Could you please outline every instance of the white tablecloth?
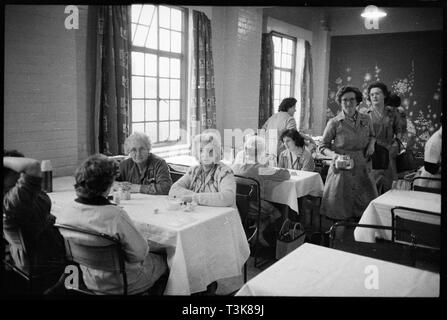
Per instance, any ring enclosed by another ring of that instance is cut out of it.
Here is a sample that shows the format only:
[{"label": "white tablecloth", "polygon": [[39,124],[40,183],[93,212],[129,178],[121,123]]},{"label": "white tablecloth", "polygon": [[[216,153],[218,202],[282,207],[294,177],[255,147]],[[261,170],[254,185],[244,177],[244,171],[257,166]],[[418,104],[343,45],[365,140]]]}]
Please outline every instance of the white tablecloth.
[{"label": "white tablecloth", "polygon": [[276,182],[272,181],[265,185],[264,195],[266,200],[273,202],[287,205],[296,212],[299,212],[298,207],[297,198],[309,195],[317,197],[321,197],[323,193],[324,185],[320,175],[318,172],[312,172],[296,170],[288,170],[291,172],[295,172],[297,175],[292,175],[290,179],[282,182]]},{"label": "white tablecloth", "polygon": [[[167,205],[166,196],[156,196],[140,194],[132,194],[132,200],[121,200],[120,206],[124,208],[138,228],[147,239],[158,243],[167,248],[170,275],[165,292],[168,295],[185,295],[206,290],[206,286],[210,283],[217,280],[241,275],[243,266],[250,253],[249,248],[237,209],[226,207],[212,207],[198,206],[193,212],[175,211],[167,211]],[[75,195],[74,191],[68,191],[68,186],[73,184],[72,179],[65,177],[54,182],[55,192],[49,194],[54,206],[53,214],[57,217],[58,210],[63,210],[63,205],[74,199]],[[154,213],[155,208],[159,208],[158,213]]]},{"label": "white tablecloth", "polygon": [[[365,210],[359,222],[361,224],[369,224],[385,226],[392,226],[391,208],[399,206],[406,207],[439,213],[441,212],[441,195],[439,194],[405,190],[399,190],[393,189],[371,201]],[[354,235],[356,241],[371,242],[375,242],[375,237],[390,240],[391,240],[391,231],[366,228],[355,228]],[[435,224],[440,224],[440,217],[433,216],[406,211],[399,210],[400,215],[403,213],[408,216],[413,220]]]},{"label": "white tablecloth", "polygon": [[[381,297],[438,297],[440,280],[439,274],[388,262],[383,261],[311,244],[305,243],[249,281],[239,290],[236,296],[310,296]],[[377,276],[377,286],[374,286],[374,281],[370,279],[373,273]]]}]

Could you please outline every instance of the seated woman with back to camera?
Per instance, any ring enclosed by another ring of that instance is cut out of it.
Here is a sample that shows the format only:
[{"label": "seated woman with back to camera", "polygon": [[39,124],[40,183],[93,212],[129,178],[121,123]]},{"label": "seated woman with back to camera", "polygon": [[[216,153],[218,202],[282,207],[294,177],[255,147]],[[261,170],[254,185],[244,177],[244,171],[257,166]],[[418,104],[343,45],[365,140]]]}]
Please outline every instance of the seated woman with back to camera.
[{"label": "seated woman with back to camera", "polygon": [[197,204],[207,206],[232,207],[236,208],[236,184],[233,172],[231,168],[221,162],[221,143],[218,135],[213,133],[203,133],[193,137],[192,154],[199,161],[199,165],[189,168],[185,175],[173,184],[169,192],[169,197],[177,197],[186,202],[197,202]]},{"label": "seated woman with back to camera", "polygon": [[[124,251],[126,263],[125,267],[127,276],[129,294],[138,294],[148,290],[157,282],[167,280],[168,269],[165,252],[151,252],[147,241],[138,230],[125,210],[118,206],[109,202],[107,198],[113,184],[118,167],[114,161],[101,154],[97,154],[89,157],[79,166],[75,173],[75,187],[77,198],[64,208],[63,212],[58,218],[58,223],[106,234],[118,238]],[[81,266],[84,281],[88,289],[98,294],[122,294],[122,276],[118,272],[98,270]]]}]

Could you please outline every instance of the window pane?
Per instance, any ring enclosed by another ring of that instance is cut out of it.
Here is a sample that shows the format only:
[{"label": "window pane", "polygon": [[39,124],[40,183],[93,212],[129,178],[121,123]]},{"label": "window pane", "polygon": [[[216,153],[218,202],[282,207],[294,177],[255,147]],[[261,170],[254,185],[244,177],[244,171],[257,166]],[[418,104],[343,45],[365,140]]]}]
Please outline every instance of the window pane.
[{"label": "window pane", "polygon": [[159,141],[164,141],[168,139],[169,137],[169,122],[160,122],[159,125]]},{"label": "window pane", "polygon": [[148,27],[139,25],[137,25],[137,27],[133,43],[133,45],[138,46],[144,46],[148,30]]},{"label": "window pane", "polygon": [[281,57],[280,53],[275,52],[274,55],[274,66],[277,67],[281,67]]},{"label": "window pane", "polygon": [[170,9],[169,7],[161,6],[159,7],[160,27],[169,28],[170,28]]},{"label": "window pane", "polygon": [[280,99],[280,86],[278,85],[274,85],[274,99]]},{"label": "window pane", "polygon": [[274,98],[274,112],[277,112],[278,106],[279,108],[280,100],[278,99],[275,100]]},{"label": "window pane", "polygon": [[132,100],[132,118],[131,116],[132,122],[144,121],[144,100]]},{"label": "window pane", "polygon": [[154,14],[152,22],[146,42],[145,46],[148,48],[154,49],[158,49],[158,29],[157,18],[157,14]]},{"label": "window pane", "polygon": [[182,29],[182,11],[175,9],[171,8],[171,29],[179,31],[183,30]]},{"label": "window pane", "polygon": [[132,19],[131,17],[131,22],[136,23],[137,23],[140,14],[141,8],[142,10],[142,5],[132,5],[131,9],[131,13]]},{"label": "window pane", "polygon": [[283,53],[287,53],[291,55],[292,53],[292,47],[293,43],[292,40],[288,39],[285,39],[284,37],[283,42]]},{"label": "window pane", "polygon": [[181,45],[182,45],[181,37],[181,33],[179,32],[171,31],[171,50],[172,52],[181,53],[182,49]]},{"label": "window pane", "polygon": [[144,75],[144,54],[140,52],[132,52],[132,74],[135,75]]},{"label": "window pane", "polygon": [[274,70],[274,84],[280,84],[280,70]]},{"label": "window pane", "polygon": [[160,50],[170,51],[170,31],[165,29],[160,29]]},{"label": "window pane", "polygon": [[157,127],[156,122],[149,122],[151,123],[146,123],[146,132],[149,136],[151,140],[152,143],[154,143],[158,142],[157,135]]},{"label": "window pane", "polygon": [[141,77],[132,76],[132,98],[144,98],[144,79],[145,78]]},{"label": "window pane", "polygon": [[143,5],[143,9],[140,18],[139,23],[148,26],[150,26],[151,22],[151,19],[153,19],[152,15],[154,14],[155,17],[156,12],[154,12],[155,7],[152,5]]},{"label": "window pane", "polygon": [[281,97],[284,98],[289,97],[290,95],[290,86],[281,86]]},{"label": "window pane", "polygon": [[290,80],[291,74],[290,72],[282,71],[281,74],[281,84],[284,85],[290,85]]},{"label": "window pane", "polygon": [[144,123],[132,123],[132,133],[135,132],[144,132]]},{"label": "window pane", "polygon": [[180,59],[172,58],[170,60],[170,77],[173,78],[180,78]]},{"label": "window pane", "polygon": [[160,57],[159,60],[159,76],[162,77],[169,77],[169,72],[170,62],[168,57]]},{"label": "window pane", "polygon": [[159,120],[169,120],[169,101],[167,100],[160,100],[159,107]]},{"label": "window pane", "polygon": [[133,23],[131,25],[132,39],[132,43],[133,41],[137,25]]},{"label": "window pane", "polygon": [[173,99],[180,99],[180,80],[171,79],[170,82],[170,98]]},{"label": "window pane", "polygon": [[145,54],[146,59],[145,63],[146,71],[145,69],[146,76],[156,76],[157,74],[157,55],[151,54]]},{"label": "window pane", "polygon": [[171,100],[170,103],[170,120],[179,120],[180,118],[180,104],[178,100]]},{"label": "window pane", "polygon": [[163,99],[168,99],[169,97],[169,79],[160,79],[160,98]]},{"label": "window pane", "polygon": [[280,52],[281,50],[281,38],[274,36],[273,35],[274,51],[276,52]]},{"label": "window pane", "polygon": [[156,100],[146,100],[146,121],[156,121],[157,119],[157,105]]},{"label": "window pane", "polygon": [[145,92],[146,98],[156,98],[157,96],[157,82],[156,78],[148,77],[146,77],[146,90]]},{"label": "window pane", "polygon": [[291,55],[286,54],[282,54],[282,66],[280,67],[287,68],[292,68],[292,62]]},{"label": "window pane", "polygon": [[174,121],[170,122],[170,131],[169,140],[178,140],[180,137],[180,125],[179,121]]}]

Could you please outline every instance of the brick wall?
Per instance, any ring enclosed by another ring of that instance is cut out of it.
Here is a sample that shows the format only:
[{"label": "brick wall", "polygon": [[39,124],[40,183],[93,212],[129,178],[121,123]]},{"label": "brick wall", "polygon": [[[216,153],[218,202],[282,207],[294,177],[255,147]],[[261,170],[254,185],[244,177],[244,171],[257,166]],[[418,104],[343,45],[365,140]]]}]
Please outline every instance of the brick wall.
[{"label": "brick wall", "polygon": [[88,97],[91,92],[91,83],[86,81],[87,63],[87,6],[78,6],[80,19],[79,30],[67,30],[64,26],[65,17],[64,6],[51,5],[7,5],[5,9],[5,61],[4,80],[4,148],[9,149],[17,149],[26,155],[40,160],[47,159],[52,161],[55,176],[71,174],[78,163],[87,153],[87,141],[88,137],[87,122]]}]

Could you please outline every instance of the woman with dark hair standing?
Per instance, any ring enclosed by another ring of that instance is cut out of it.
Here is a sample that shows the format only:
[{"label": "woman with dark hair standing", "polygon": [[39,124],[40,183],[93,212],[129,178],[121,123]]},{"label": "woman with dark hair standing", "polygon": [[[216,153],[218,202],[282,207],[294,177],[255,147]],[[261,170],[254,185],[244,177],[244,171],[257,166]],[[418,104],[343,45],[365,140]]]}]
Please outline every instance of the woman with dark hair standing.
[{"label": "woman with dark hair standing", "polygon": [[369,85],[367,99],[371,102],[371,106],[366,112],[370,117],[374,130],[376,138],[376,142],[380,145],[388,149],[389,153],[389,164],[387,169],[373,169],[372,174],[375,180],[378,192],[381,194],[386,192],[391,189],[393,180],[397,180],[396,160],[397,152],[396,138],[401,138],[402,129],[399,122],[399,119],[394,108],[387,105],[390,94],[386,85],[381,82],[376,82]]},{"label": "woman with dark hair standing", "polygon": [[[329,169],[325,184],[320,212],[330,220],[347,220],[360,218],[370,201],[377,197],[377,191],[373,180],[370,174],[370,168],[366,159],[373,154],[375,141],[373,128],[369,116],[358,112],[356,108],[362,100],[362,93],[356,87],[342,86],[336,94],[336,100],[343,110],[337,116],[329,120],[324,131],[322,140],[319,149],[321,153],[333,159]],[[350,156],[350,168],[343,168],[336,164],[338,159],[341,155]]]},{"label": "woman with dark hair standing", "polygon": [[[266,134],[270,137],[269,140],[274,139],[278,140],[269,143],[268,147],[272,144],[277,146],[276,150],[271,150],[267,147],[267,153],[273,154],[277,157],[285,148],[280,138],[284,130],[289,129],[297,129],[296,119],[295,121],[294,115],[296,111],[296,106],[297,100],[292,97],[287,97],[289,98],[284,98],[278,108],[278,112],[272,115],[265,123],[262,127],[262,129],[266,130]],[[308,136],[303,135],[303,137],[306,141],[306,144],[316,145],[313,139]],[[276,135],[273,139],[269,133],[269,130],[273,130],[276,131]]]}]

